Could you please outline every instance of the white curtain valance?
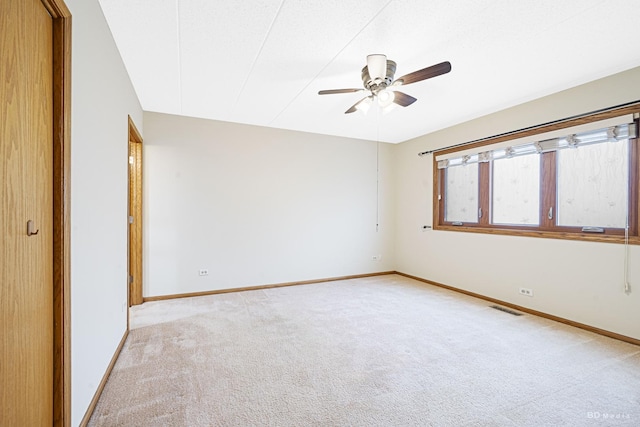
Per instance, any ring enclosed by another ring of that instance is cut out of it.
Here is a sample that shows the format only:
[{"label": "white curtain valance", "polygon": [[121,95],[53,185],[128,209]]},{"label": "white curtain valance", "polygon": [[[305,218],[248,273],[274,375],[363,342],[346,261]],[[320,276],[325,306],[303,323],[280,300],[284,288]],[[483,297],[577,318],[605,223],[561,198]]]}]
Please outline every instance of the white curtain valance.
[{"label": "white curtain valance", "polygon": [[441,155],[436,155],[438,169],[475,163],[487,162],[499,159],[531,154],[536,154],[568,148],[576,148],[580,146],[631,138],[635,138],[637,132],[632,114],[585,124],[501,142],[471,149],[457,151]]}]

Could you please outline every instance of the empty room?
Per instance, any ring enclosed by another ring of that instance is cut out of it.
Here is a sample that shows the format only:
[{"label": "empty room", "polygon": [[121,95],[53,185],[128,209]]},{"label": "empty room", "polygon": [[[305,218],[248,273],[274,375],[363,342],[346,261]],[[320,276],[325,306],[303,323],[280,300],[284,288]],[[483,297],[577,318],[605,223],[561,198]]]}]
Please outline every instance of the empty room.
[{"label": "empty room", "polygon": [[537,426],[640,425],[640,50],[635,46],[640,8],[638,1],[371,0],[322,1],[256,0],[237,2],[182,0],[2,0],[1,15],[2,289],[1,426]]}]

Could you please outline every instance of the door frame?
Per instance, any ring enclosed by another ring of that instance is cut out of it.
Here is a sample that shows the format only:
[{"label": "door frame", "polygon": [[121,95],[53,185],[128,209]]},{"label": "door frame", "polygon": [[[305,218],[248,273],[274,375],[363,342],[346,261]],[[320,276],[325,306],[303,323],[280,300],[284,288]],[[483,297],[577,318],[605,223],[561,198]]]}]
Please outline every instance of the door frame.
[{"label": "door frame", "polygon": [[63,0],[40,0],[52,17],[53,31],[52,51],[53,55],[53,193],[53,332],[54,341],[53,348],[53,404],[52,425],[66,427],[71,425],[71,376],[70,315],[71,311],[70,300],[70,242],[71,218],[70,214],[71,168],[71,106],[71,14]]},{"label": "door frame", "polygon": [[128,140],[128,155],[130,160],[133,156],[133,163],[129,160],[128,171],[128,215],[134,218],[134,223],[128,222],[128,303],[129,307],[143,303],[143,227],[143,172],[143,140],[130,115],[128,121],[129,125]]}]

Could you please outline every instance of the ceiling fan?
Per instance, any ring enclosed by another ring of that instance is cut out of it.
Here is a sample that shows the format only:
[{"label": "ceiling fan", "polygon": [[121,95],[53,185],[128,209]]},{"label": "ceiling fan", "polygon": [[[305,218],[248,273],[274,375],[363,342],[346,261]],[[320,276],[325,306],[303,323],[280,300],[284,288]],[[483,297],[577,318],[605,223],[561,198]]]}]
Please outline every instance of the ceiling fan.
[{"label": "ceiling fan", "polygon": [[451,72],[451,64],[447,61],[410,73],[393,80],[396,69],[396,63],[391,60],[387,60],[386,55],[380,54],[367,55],[367,64],[362,70],[362,78],[365,89],[340,89],[322,90],[318,92],[319,95],[336,94],[369,91],[370,95],[363,98],[347,110],[345,114],[351,113],[357,110],[367,111],[376,97],[380,106],[385,110],[395,104],[405,107],[415,102],[416,98],[394,89],[397,86],[410,84]]}]

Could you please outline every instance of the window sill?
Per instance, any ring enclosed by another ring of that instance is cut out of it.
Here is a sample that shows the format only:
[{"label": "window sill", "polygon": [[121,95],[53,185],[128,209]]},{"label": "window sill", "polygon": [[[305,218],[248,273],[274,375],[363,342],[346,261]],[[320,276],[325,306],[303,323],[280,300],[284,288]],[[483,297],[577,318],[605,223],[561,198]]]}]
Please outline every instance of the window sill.
[{"label": "window sill", "polygon": [[[444,231],[467,232],[485,234],[546,238],[550,239],[573,240],[592,242],[625,244],[625,237],[622,235],[606,235],[598,234],[551,231],[512,229],[475,227],[463,226],[440,225],[433,224],[433,230],[438,231]],[[640,236],[629,236],[629,244],[640,245]]]}]

